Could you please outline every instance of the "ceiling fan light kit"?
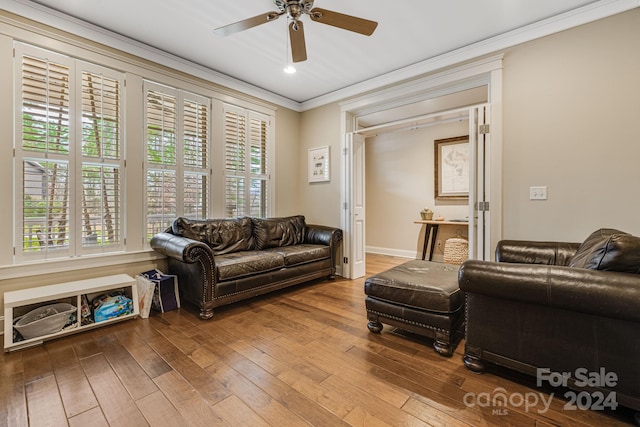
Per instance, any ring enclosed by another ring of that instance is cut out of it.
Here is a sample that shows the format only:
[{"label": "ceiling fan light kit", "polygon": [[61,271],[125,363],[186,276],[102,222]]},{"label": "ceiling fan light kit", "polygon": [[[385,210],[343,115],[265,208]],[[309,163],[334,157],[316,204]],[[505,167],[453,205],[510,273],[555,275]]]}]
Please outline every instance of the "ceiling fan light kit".
[{"label": "ceiling fan light kit", "polygon": [[273,0],[279,11],[272,11],[215,29],[214,32],[222,36],[226,36],[255,27],[262,24],[273,21],[286,14],[289,20],[289,38],[291,45],[293,63],[305,61],[307,57],[303,23],[301,19],[303,15],[308,15],[312,21],[336,27],[368,36],[372,35],[378,24],[377,22],[320,8],[313,8],[314,0]]}]

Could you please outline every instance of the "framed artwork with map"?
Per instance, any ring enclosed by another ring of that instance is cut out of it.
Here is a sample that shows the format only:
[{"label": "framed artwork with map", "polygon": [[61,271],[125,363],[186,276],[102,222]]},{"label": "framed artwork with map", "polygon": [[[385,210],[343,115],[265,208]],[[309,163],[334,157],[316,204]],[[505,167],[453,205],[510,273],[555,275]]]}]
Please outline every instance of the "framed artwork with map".
[{"label": "framed artwork with map", "polygon": [[443,200],[468,199],[469,195],[469,170],[470,164],[469,139],[468,135],[436,140],[434,141],[435,155],[435,200]]}]

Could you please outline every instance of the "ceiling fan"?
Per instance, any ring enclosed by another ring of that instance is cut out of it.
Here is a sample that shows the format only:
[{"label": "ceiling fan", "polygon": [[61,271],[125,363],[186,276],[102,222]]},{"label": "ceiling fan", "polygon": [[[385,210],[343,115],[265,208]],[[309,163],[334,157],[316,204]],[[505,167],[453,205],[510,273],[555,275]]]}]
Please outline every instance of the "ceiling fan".
[{"label": "ceiling fan", "polygon": [[320,8],[313,8],[314,0],[273,0],[279,10],[262,14],[215,29],[214,32],[222,36],[227,36],[277,19],[285,13],[290,20],[289,27],[289,33],[293,62],[301,62],[307,59],[306,47],[304,34],[303,23],[300,19],[304,14],[309,15],[311,20],[368,36],[372,34],[377,26],[377,22]]}]

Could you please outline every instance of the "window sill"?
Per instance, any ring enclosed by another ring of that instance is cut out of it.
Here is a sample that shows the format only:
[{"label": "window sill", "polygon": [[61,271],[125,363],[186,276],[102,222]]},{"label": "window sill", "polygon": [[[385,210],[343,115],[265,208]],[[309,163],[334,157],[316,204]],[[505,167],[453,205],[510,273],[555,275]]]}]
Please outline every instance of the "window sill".
[{"label": "window sill", "polygon": [[90,255],[66,259],[55,259],[8,266],[0,267],[0,276],[3,280],[29,277],[86,269],[105,267],[164,259],[166,257],[152,250],[135,252],[124,252],[112,254],[106,254]]}]

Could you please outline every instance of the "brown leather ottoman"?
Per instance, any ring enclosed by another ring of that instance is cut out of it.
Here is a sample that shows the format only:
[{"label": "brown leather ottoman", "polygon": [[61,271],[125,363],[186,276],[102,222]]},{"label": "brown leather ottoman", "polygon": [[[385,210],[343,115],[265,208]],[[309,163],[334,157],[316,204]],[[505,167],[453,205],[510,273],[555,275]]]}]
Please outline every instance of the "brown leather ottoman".
[{"label": "brown leather ottoman", "polygon": [[369,330],[374,333],[380,333],[383,327],[383,323],[427,337],[434,338],[434,350],[444,356],[451,356],[454,350],[452,338],[464,321],[464,299],[457,280],[459,266],[420,260],[412,260],[370,277],[365,280],[364,290],[366,295],[365,302]]}]

